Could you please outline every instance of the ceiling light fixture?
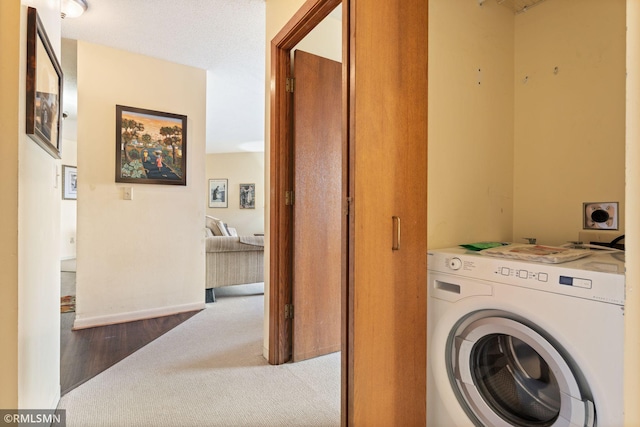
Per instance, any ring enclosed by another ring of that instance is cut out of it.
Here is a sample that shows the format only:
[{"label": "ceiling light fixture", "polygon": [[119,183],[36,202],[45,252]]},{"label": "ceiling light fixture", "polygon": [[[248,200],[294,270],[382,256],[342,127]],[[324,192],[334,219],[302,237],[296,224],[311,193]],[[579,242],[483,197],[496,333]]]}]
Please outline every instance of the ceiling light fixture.
[{"label": "ceiling light fixture", "polygon": [[86,0],[61,0],[61,16],[63,19],[67,17],[72,18],[76,18],[80,16],[87,10],[88,6]]}]

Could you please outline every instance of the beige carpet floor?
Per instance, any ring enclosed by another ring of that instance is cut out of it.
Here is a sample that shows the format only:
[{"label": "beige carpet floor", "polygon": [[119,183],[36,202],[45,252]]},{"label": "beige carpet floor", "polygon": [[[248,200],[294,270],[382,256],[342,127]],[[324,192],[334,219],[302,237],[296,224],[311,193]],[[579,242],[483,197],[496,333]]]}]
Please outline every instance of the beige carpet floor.
[{"label": "beige carpet floor", "polygon": [[256,285],[229,288],[216,292],[217,303],[208,304],[206,309],[117,364],[62,397],[58,408],[67,410],[67,427],[116,426],[170,427],[207,426],[340,426],[340,354],[336,353],[302,362],[275,366],[269,365],[262,356],[263,297]]}]

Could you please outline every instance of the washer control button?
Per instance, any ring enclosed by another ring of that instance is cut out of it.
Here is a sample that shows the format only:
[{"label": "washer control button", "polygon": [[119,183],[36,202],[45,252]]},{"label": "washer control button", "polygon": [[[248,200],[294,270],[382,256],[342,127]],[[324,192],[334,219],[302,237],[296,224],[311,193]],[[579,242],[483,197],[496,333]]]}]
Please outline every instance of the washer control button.
[{"label": "washer control button", "polygon": [[456,270],[460,269],[462,265],[462,261],[458,258],[456,257],[449,259],[449,266],[452,270]]},{"label": "washer control button", "polygon": [[540,272],[539,274],[538,272],[538,281],[545,282],[549,281],[548,280],[548,275],[549,274]]},{"label": "washer control button", "polygon": [[592,287],[592,283],[590,279],[573,278],[573,286],[578,287],[590,289]]},{"label": "washer control button", "polygon": [[505,276],[509,276],[510,274],[510,269],[506,267],[502,267],[501,270],[501,274]]},{"label": "washer control button", "polygon": [[524,279],[528,278],[528,271],[526,270],[519,270],[517,274],[519,278],[523,278]]}]

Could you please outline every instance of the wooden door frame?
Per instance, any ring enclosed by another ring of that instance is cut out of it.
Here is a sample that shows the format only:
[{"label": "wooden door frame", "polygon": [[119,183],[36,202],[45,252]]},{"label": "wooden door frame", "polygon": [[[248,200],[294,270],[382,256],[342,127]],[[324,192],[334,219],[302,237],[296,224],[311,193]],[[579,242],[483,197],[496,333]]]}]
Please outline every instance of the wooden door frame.
[{"label": "wooden door frame", "polygon": [[[307,0],[298,11],[271,41],[270,126],[270,219],[269,242],[270,248],[269,271],[269,343],[268,360],[270,364],[281,364],[288,361],[291,353],[292,335],[291,320],[285,318],[285,305],[292,303],[293,211],[292,206],[287,205],[286,193],[293,190],[293,143],[292,132],[293,114],[291,94],[286,92],[286,79],[290,76],[291,63],[290,54],[292,49],[335,8],[343,2],[343,59],[348,48],[344,35],[347,22],[347,0]],[[345,65],[343,61],[343,106],[345,101]],[[345,125],[343,112],[343,130]],[[343,134],[343,146],[346,138]]]},{"label": "wooden door frame", "polygon": [[[281,364],[287,362],[291,354],[292,342],[291,320],[285,318],[285,304],[292,304],[293,264],[293,208],[286,203],[286,193],[293,190],[293,107],[291,94],[286,92],[286,81],[291,69],[291,50],[335,8],[342,3],[342,146],[343,152],[342,185],[344,213],[348,214],[350,208],[347,197],[350,192],[349,171],[352,167],[350,152],[350,89],[353,82],[350,73],[350,59],[355,47],[350,38],[350,10],[352,0],[307,0],[282,29],[271,41],[270,120],[270,216],[269,243],[270,247],[269,270],[269,343],[268,360],[270,364]],[[348,425],[352,411],[353,382],[352,355],[353,341],[350,315],[354,303],[350,299],[352,282],[349,262],[351,248],[348,229],[353,225],[353,215],[343,215],[341,236],[343,244],[342,256],[341,335],[342,346],[341,363],[341,425]]]}]

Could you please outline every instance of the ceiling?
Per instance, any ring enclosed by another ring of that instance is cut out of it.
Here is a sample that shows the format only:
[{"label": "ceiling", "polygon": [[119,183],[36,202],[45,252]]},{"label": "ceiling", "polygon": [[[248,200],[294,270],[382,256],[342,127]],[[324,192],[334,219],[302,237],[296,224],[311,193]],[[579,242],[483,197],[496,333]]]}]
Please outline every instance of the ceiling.
[{"label": "ceiling", "polygon": [[207,153],[254,151],[264,151],[265,59],[265,0],[88,0],[88,10],[79,18],[62,19],[62,64],[65,75],[64,111],[68,116],[67,121],[74,122],[76,117],[75,44],[72,40],[80,40],[141,54],[207,70],[207,102],[206,147]]}]

